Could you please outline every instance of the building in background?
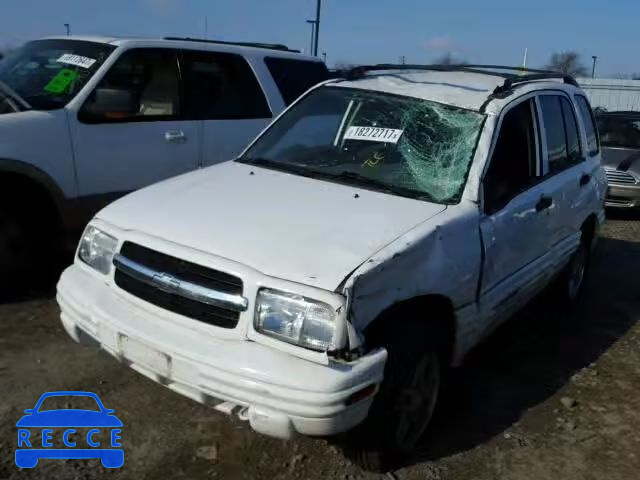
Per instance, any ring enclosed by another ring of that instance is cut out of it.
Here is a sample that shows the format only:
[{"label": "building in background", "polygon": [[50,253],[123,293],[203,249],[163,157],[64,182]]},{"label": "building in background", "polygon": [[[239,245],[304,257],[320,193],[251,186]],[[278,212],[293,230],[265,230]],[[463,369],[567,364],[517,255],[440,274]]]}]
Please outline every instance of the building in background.
[{"label": "building in background", "polygon": [[609,111],[640,111],[640,80],[617,79],[595,78],[578,78],[577,81],[586,93],[593,108],[599,108]]}]

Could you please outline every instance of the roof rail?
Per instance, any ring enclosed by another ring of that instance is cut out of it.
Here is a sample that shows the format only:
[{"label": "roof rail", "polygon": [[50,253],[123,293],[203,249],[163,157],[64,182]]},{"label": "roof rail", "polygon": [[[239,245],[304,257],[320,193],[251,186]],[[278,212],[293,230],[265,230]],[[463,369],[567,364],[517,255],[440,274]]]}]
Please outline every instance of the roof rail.
[{"label": "roof rail", "polygon": [[300,53],[300,50],[291,49],[282,44],[274,44],[254,42],[237,42],[194,38],[188,37],[164,37],[164,40],[183,41],[204,43],[225,45],[238,46],[250,47],[274,50]]},{"label": "roof rail", "polygon": [[378,65],[365,65],[355,67],[345,72],[345,78],[352,80],[362,78],[366,73],[371,71],[392,70],[420,70],[427,71],[460,72],[479,73],[489,75],[493,75],[505,79],[503,83],[494,90],[493,95],[504,95],[511,91],[516,85],[532,81],[548,79],[561,79],[567,84],[575,86],[579,86],[577,82],[572,76],[557,72],[547,70],[527,69],[529,68],[494,65],[474,65],[470,64],[442,65],[377,64]]}]

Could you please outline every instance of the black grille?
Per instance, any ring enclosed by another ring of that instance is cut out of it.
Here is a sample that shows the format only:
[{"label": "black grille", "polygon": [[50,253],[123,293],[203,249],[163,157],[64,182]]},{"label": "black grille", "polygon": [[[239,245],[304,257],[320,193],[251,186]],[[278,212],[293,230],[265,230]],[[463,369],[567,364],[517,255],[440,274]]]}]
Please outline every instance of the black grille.
[{"label": "black grille", "polygon": [[[186,281],[222,292],[232,294],[242,294],[243,286],[242,280],[237,277],[173,257],[130,242],[125,242],[121,249],[120,254],[127,258],[156,271],[169,274]],[[239,319],[239,312],[234,311],[188,299],[181,296],[166,292],[138,280],[117,269],[114,277],[116,285],[131,294],[154,305],[181,315],[223,328],[235,328]]]}]

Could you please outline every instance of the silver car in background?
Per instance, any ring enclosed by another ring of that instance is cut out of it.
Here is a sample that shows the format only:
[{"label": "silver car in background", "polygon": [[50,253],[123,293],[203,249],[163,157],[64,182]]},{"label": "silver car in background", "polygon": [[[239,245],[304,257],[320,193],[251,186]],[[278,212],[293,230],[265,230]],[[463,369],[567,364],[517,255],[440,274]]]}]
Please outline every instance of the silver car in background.
[{"label": "silver car in background", "polygon": [[605,205],[609,207],[628,208],[640,207],[640,112],[634,111],[616,111],[614,112],[602,112],[597,116],[597,120],[602,149],[602,163],[605,170],[608,184],[608,191]]}]

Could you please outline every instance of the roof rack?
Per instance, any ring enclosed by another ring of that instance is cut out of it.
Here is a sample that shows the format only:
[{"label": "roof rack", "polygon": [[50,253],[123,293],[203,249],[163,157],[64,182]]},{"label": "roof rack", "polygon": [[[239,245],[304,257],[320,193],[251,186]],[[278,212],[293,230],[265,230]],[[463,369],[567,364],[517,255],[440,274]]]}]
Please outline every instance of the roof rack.
[{"label": "roof rack", "polygon": [[387,70],[415,70],[449,72],[460,72],[479,73],[487,75],[493,75],[504,79],[503,83],[495,88],[490,98],[507,97],[516,85],[538,80],[553,79],[561,79],[564,83],[579,87],[577,81],[571,76],[558,72],[517,67],[494,65],[476,65],[470,64],[448,65],[384,64],[358,66],[346,71],[344,77],[349,80],[355,80],[364,77],[367,72]]},{"label": "roof rack", "polygon": [[300,53],[300,50],[290,49],[286,45],[254,42],[237,42],[217,40],[204,39],[188,37],[164,37],[164,40],[183,41],[205,43],[238,46],[250,47],[274,50]]}]

